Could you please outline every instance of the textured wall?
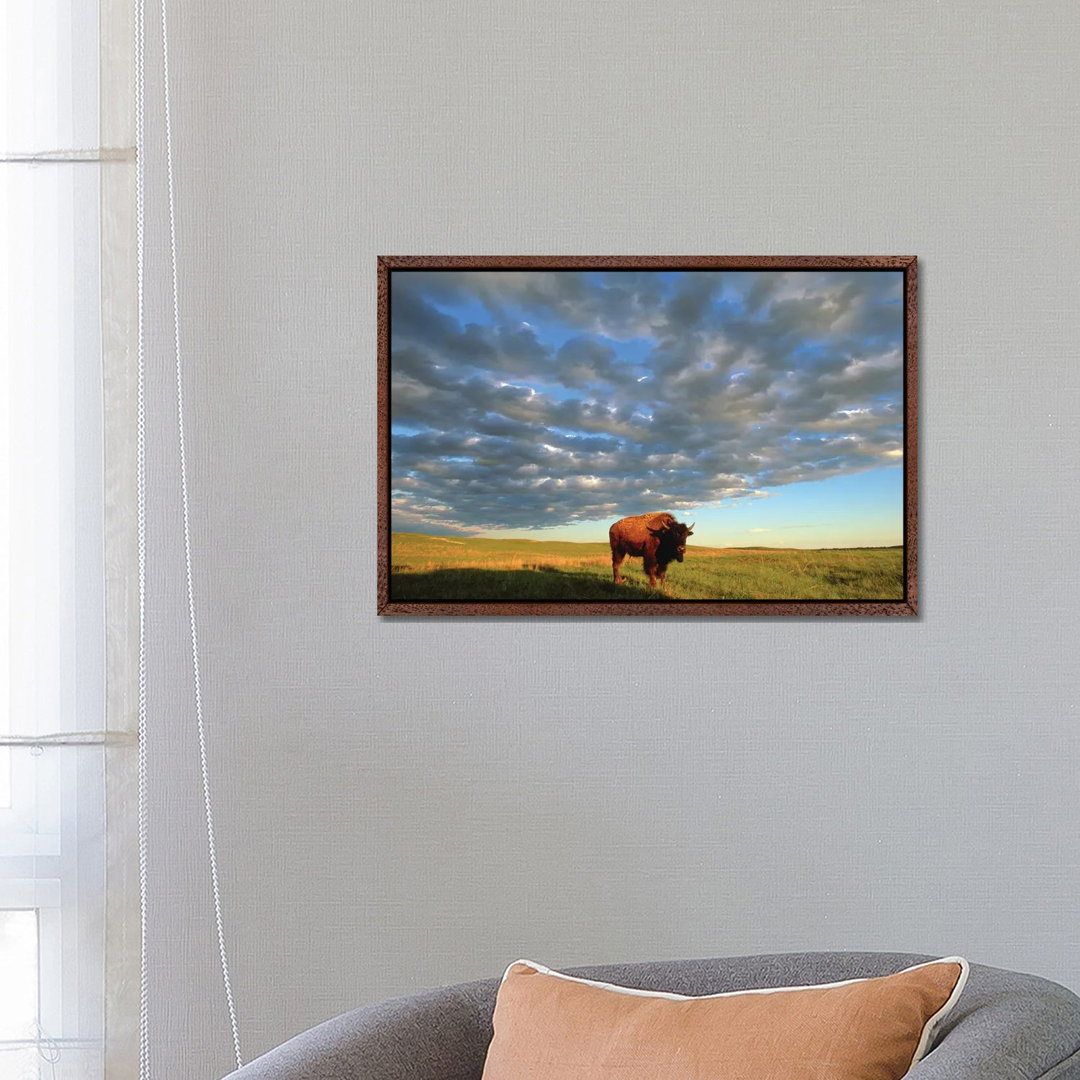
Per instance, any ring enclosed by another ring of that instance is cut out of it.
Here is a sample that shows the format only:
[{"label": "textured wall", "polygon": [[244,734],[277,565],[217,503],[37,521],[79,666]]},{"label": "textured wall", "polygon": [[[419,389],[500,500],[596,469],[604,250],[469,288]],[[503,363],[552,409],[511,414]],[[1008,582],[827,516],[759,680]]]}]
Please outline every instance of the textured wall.
[{"label": "textured wall", "polygon": [[[1080,862],[1076,421],[1080,400],[1077,236],[1079,7],[1063,3],[678,2],[320,3],[191,1],[173,11],[173,90],[196,583],[224,901],[242,1035],[250,1055],[340,1009],[421,986],[495,973],[521,954],[552,964],[844,946],[955,953],[1080,985]],[[374,464],[375,256],[412,253],[914,253],[920,257],[921,611],[919,621],[377,621],[375,608]],[[152,704],[155,709],[155,1037],[160,1075],[213,1077],[230,1063],[213,943],[187,665],[168,374],[152,385]],[[150,307],[159,361],[166,365],[170,330],[159,278]],[[163,257],[159,211],[150,246]]]}]

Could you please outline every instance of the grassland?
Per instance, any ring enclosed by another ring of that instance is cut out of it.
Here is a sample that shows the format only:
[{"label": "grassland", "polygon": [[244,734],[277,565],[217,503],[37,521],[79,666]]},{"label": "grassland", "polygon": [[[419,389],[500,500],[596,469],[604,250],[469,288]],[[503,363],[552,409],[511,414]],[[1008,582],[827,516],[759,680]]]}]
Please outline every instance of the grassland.
[{"label": "grassland", "polygon": [[683,564],[673,563],[668,570],[666,592],[650,589],[639,558],[625,561],[620,570],[627,583],[618,587],[613,582],[608,544],[438,537],[397,532],[391,536],[391,599],[396,602],[514,600],[518,601],[621,600],[894,600],[903,598],[902,548],[797,549],[689,547]]}]

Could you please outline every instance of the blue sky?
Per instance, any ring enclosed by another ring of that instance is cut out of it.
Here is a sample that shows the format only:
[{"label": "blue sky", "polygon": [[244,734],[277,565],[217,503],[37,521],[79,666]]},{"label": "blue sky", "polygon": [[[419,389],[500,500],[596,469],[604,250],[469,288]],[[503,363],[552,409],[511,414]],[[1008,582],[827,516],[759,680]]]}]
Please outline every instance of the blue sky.
[{"label": "blue sky", "polygon": [[663,509],[696,523],[695,541],[717,546],[829,547],[902,543],[902,276],[901,272],[394,271],[391,276],[391,474],[393,531],[605,540],[608,524],[623,516]]}]

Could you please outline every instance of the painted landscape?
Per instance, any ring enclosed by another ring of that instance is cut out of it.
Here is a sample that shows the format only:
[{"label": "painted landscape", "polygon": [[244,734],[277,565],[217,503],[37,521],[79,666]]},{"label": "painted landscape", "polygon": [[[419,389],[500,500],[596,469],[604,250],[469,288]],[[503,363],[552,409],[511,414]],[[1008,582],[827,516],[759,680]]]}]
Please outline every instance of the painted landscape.
[{"label": "painted landscape", "polygon": [[890,269],[578,270],[393,269],[389,278],[389,598],[393,602],[576,601],[896,601],[904,599],[904,274]]}]

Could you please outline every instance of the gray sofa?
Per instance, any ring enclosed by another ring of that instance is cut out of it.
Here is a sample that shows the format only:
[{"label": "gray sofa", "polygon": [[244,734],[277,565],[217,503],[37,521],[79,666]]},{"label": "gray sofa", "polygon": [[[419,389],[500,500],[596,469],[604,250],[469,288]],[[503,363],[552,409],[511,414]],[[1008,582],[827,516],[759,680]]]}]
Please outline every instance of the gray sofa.
[{"label": "gray sofa", "polygon": [[[480,1080],[492,1030],[491,1023],[498,978],[446,987],[357,1009],[305,1032],[230,1075],[229,1080]],[[908,1073],[910,1080],[1080,1080],[1080,999],[1065,988],[1038,977],[972,964],[969,981],[928,1056]],[[572,969],[572,973],[620,985],[692,995],[783,985],[803,985],[890,974],[932,957],[892,953],[807,953],[630,964]]]}]

